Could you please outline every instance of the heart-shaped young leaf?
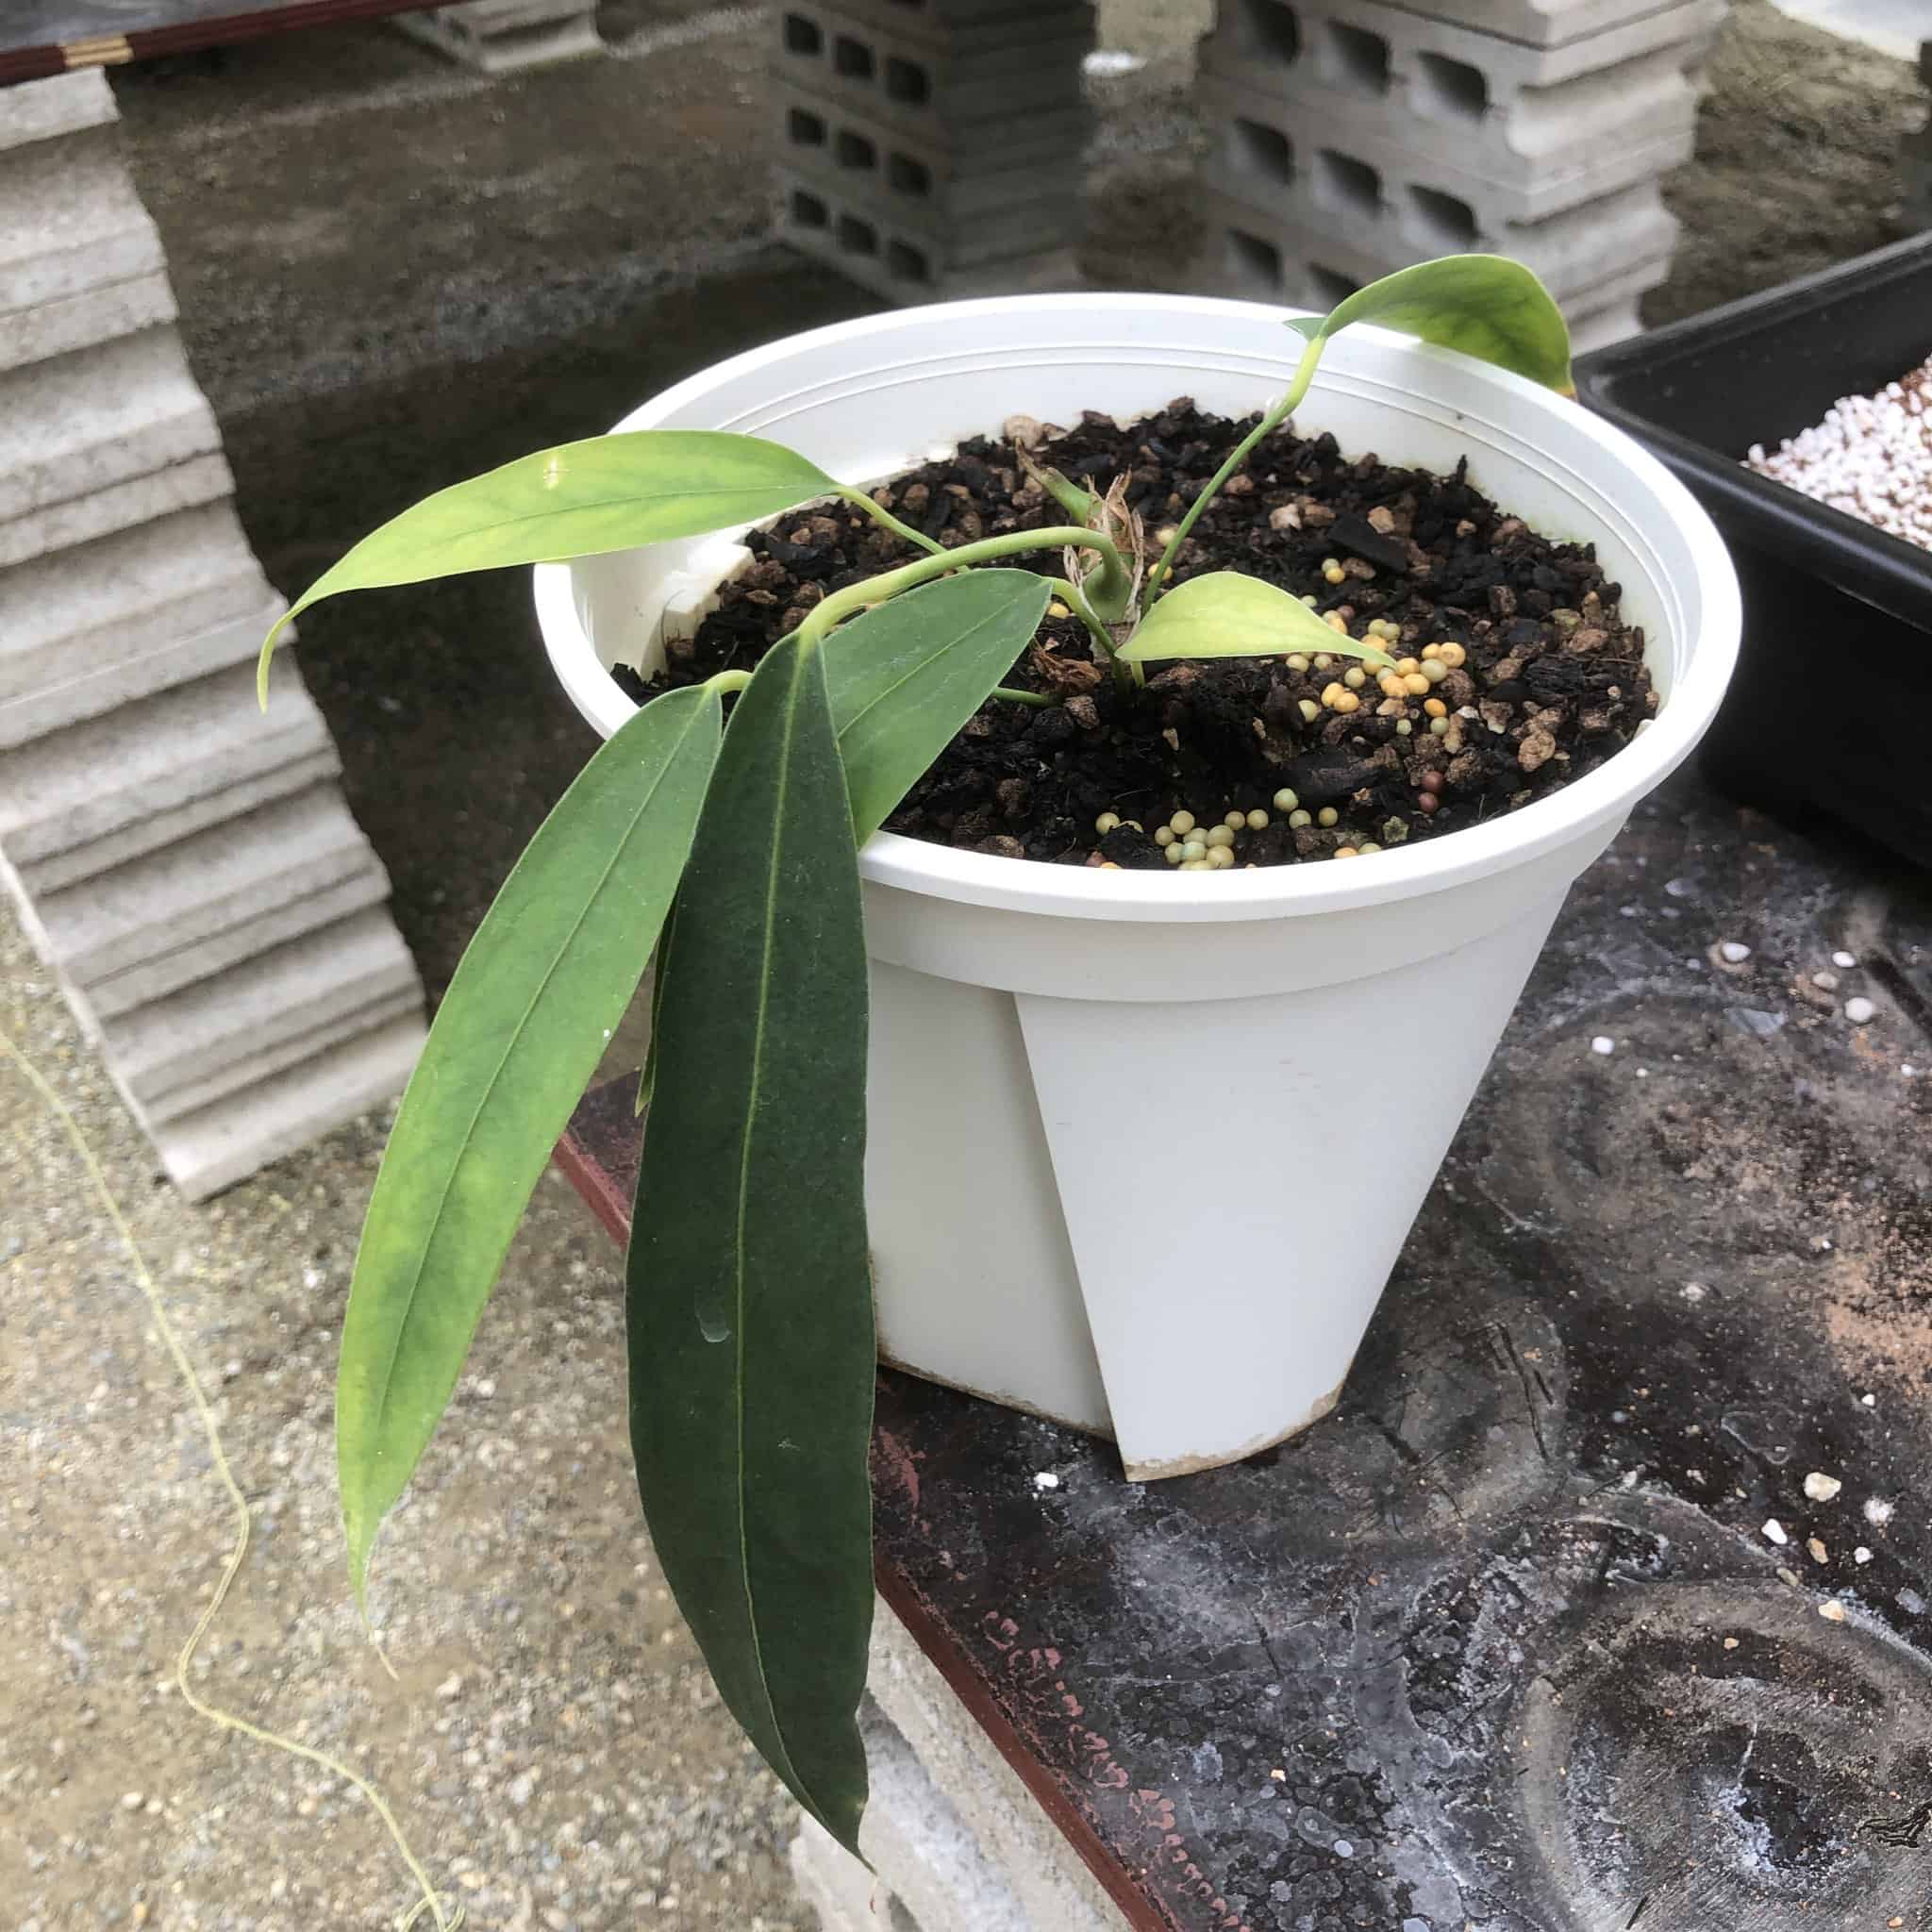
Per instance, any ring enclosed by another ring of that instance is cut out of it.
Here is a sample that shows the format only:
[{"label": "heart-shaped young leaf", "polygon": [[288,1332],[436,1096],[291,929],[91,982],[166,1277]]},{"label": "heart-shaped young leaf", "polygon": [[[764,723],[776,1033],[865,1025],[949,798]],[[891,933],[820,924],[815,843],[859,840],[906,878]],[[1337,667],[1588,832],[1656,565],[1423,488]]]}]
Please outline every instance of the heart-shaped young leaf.
[{"label": "heart-shaped young leaf", "polygon": [[1287,325],[1312,341],[1324,341],[1353,323],[1370,322],[1403,331],[1516,372],[1566,394],[1574,394],[1568,331],[1559,308],[1535,275],[1521,263],[1493,255],[1465,254],[1438,258],[1393,273],[1355,292],[1323,318],[1293,318]]},{"label": "heart-shaped young leaf", "polygon": [[361,1602],[370,1551],[383,1519],[405,1488],[446,1405],[486,1300],[532,1190],[639,981],[678,883],[721,741],[721,703],[701,687],[672,692],[644,707],[591,759],[535,835],[471,941],[440,1008],[389,1140],[360,1241],[343,1328],[336,1408],[339,1474],[353,1587]]},{"label": "heart-shaped young leaf", "polygon": [[777,443],[737,433],[692,430],[644,430],[602,436],[534,453],[425,498],[363,539],[292,605],[270,632],[260,654],[260,691],[265,704],[267,668],[278,631],[304,608],[328,595],[488,569],[568,559],[745,525],[841,487],[809,461]]},{"label": "heart-shaped young leaf", "polygon": [[1329,625],[1295,595],[1258,579],[1227,571],[1191,578],[1162,595],[1118,655],[1128,662],[1326,653],[1388,666],[1392,660],[1375,645],[1351,639]]},{"label": "heart-shaped young leaf", "polygon": [[852,815],[828,703],[822,648],[791,636],[769,651],[734,708],[682,886],[659,997],[657,1077],[645,1134],[626,1274],[631,1437],[641,1495],[658,1560],[727,1706],[794,1796],[841,1841],[854,1850],[867,1783],[856,1713],[864,1684],[873,1597],[868,1457],[875,1351],[861,1178],[865,1124],[866,964]]},{"label": "heart-shaped young leaf", "polygon": [[1050,590],[1045,579],[1027,571],[991,568],[969,571],[913,590],[870,609],[833,633],[823,644],[829,700],[858,843],[869,838],[975,711],[1030,642],[1043,615]]}]

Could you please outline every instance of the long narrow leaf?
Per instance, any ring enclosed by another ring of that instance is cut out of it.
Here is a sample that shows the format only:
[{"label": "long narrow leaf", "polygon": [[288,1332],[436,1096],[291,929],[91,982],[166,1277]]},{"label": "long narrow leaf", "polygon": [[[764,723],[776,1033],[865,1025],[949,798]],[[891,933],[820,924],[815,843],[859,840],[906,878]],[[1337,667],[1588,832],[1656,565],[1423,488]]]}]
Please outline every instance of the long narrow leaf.
[{"label": "long narrow leaf", "polygon": [[744,525],[840,487],[813,464],[780,444],[736,433],[690,430],[645,430],[602,436],[531,454],[423,499],[363,539],[300,597],[269,633],[260,656],[259,689],[265,705],[267,669],[277,634],[300,611],[325,597],[350,591],[404,584],[479,570],[573,558]]},{"label": "long narrow leaf", "polygon": [[770,651],[734,709],[679,897],[659,1008],[658,1073],[645,1137],[627,1273],[631,1434],[641,1494],[659,1561],[728,1707],[795,1797],[842,1842],[853,1849],[865,1795],[864,1756],[856,1724],[872,1608],[868,1452],[875,1350],[861,1184],[866,1044],[866,966],[851,814],[827,698],[821,650],[791,638]]},{"label": "long narrow leaf", "polygon": [[506,1250],[557,1140],[639,982],[683,870],[721,740],[721,704],[715,693],[694,687],[649,704],[596,754],[539,830],[479,927],[438,1011],[384,1156],[359,1246],[343,1330],[336,1407],[339,1473],[353,1586],[361,1600],[370,1551],[384,1517],[401,1494],[445,1407]]},{"label": "long narrow leaf", "polygon": [[1050,590],[1045,580],[1028,571],[983,568],[944,578],[876,606],[833,634],[824,645],[828,695],[859,844],[871,836],[977,708],[1029,643],[1044,612]]}]

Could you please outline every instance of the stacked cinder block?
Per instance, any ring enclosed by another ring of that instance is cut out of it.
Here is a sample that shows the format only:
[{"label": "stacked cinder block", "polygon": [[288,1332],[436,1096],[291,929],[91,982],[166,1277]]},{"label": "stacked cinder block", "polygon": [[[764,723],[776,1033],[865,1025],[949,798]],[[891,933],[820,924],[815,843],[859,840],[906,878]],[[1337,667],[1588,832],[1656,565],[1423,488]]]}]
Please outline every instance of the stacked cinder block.
[{"label": "stacked cinder block", "polygon": [[1209,229],[1204,276],[1224,292],[1325,308],[1358,286],[1415,261],[1466,249],[1507,254],[1536,270],[1564,307],[1581,349],[1636,331],[1638,297],[1666,277],[1677,226],[1659,201],[1658,177],[1691,156],[1701,65],[1725,11],[1725,0],[1220,0],[1215,29],[1200,43],[1200,96],[1213,138],[1203,184]]},{"label": "stacked cinder block", "polygon": [[159,241],[120,162],[111,94],[92,71],[0,92],[0,872],[34,941],[176,1182],[195,1196],[213,1191],[400,1089],[422,1041],[421,988],[384,906],[389,882],[336,788],[340,765],[326,727],[284,653],[266,718],[255,704],[253,658],[279,609],[235,518],[217,425],[182,358]]},{"label": "stacked cinder block", "polygon": [[825,1932],[1126,1932],[1126,1921],[1067,1840],[886,1605],[876,1612],[867,1698],[859,1714],[872,1790],[859,1839],[873,1871],[850,1857],[810,1817],[805,1817],[790,1852],[794,1879]]},{"label": "stacked cinder block", "polygon": [[[1901,168],[1904,191],[1904,217],[1908,225],[1915,228],[1932,228],[1932,119],[1928,119],[1927,126],[1905,136],[1901,144]],[[1920,42],[1918,69],[1921,79],[1927,88],[1932,90],[1932,38]]]},{"label": "stacked cinder block", "polygon": [[596,25],[594,0],[463,0],[458,4],[393,15],[392,25],[466,65],[493,75],[605,52]]},{"label": "stacked cinder block", "polygon": [[908,302],[1069,286],[1074,281],[1088,113],[1082,96],[1082,62],[1094,42],[1091,0],[783,0],[775,10],[771,92],[777,147],[778,228],[782,238],[891,300]]}]

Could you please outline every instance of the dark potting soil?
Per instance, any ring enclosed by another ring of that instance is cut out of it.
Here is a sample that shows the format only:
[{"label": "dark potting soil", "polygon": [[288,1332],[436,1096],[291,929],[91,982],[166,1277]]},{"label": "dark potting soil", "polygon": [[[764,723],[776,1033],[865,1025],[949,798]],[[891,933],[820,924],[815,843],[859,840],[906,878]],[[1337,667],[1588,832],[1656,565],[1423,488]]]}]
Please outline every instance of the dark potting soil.
[{"label": "dark potting soil", "polygon": [[[1234,835],[1238,865],[1295,862],[1441,835],[1525,806],[1591,771],[1624,745],[1657,708],[1639,629],[1624,625],[1591,546],[1545,539],[1478,493],[1460,464],[1448,477],[1343,454],[1330,434],[1303,439],[1289,425],[1260,444],[1196,525],[1178,558],[1174,580],[1230,567],[1306,596],[1362,639],[1372,619],[1402,626],[1390,656],[1419,658],[1428,644],[1460,644],[1464,660],[1424,696],[1385,699],[1370,668],[1352,714],[1322,707],[1323,694],[1357,659],[1239,659],[1171,664],[1126,691],[1098,663],[1078,619],[1049,615],[1006,683],[1060,695],[1049,709],[990,699],[908,795],[887,828],[935,842],[1045,862],[1166,868],[1153,832],[1183,808],[1208,828],[1236,810],[1266,812],[1268,824]],[[910,547],[845,505],[790,514],[745,539],[754,558],[691,639],[671,641],[665,672],[648,682],[621,667],[618,679],[639,700],[729,668],[749,668],[824,595],[908,558]],[[1145,527],[1149,556],[1252,424],[1203,414],[1186,398],[1128,428],[1091,413],[1075,429],[1046,429],[1033,458],[1104,491],[1118,476]],[[944,545],[1067,520],[1024,474],[1011,438],[1039,428],[1015,418],[998,439],[977,439],[876,491],[877,501]],[[1273,800],[1286,787],[1317,822],[1292,828]],[[1001,561],[1063,576],[1062,555],[1045,551]],[[1109,812],[1129,823],[1100,835],[1094,821]]]}]

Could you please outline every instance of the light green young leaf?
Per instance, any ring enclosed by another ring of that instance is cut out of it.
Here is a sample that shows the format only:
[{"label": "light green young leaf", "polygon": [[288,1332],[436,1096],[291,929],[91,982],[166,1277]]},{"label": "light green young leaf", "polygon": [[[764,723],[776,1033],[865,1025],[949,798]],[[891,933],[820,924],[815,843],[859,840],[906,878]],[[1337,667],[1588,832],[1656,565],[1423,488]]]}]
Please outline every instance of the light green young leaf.
[{"label": "light green young leaf", "polygon": [[489,569],[567,559],[741,526],[841,487],[816,466],[780,444],[741,434],[692,430],[645,430],[602,436],[541,451],[430,495],[364,538],[303,594],[271,630],[261,649],[258,684],[265,705],[267,667],[280,628],[324,596]]},{"label": "light green young leaf", "polygon": [[1295,595],[1261,580],[1228,571],[1190,578],[1157,600],[1119,656],[1128,662],[1327,653],[1387,666],[1393,661],[1377,646],[1350,639],[1329,625]]},{"label": "light green young leaf", "polygon": [[1380,324],[1513,371],[1566,394],[1574,394],[1568,331],[1559,308],[1535,275],[1521,263],[1493,255],[1463,254],[1424,262],[1383,277],[1346,298],[1324,318],[1293,318],[1287,325],[1312,341],[1325,341],[1354,322]]},{"label": "light green young leaf", "polygon": [[851,801],[857,841],[862,845],[975,711],[1031,641],[1044,613],[1050,590],[1044,578],[1022,570],[987,568],[962,572],[875,606],[831,635],[823,645],[830,707]]},{"label": "light green young leaf", "polygon": [[342,1336],[337,1396],[337,1459],[353,1587],[362,1600],[370,1551],[384,1517],[399,1497],[442,1414],[508,1245],[554,1146],[637,986],[678,883],[720,743],[721,706],[716,693],[693,687],[648,704],[595,755],[536,834],[469,945],[438,1012],[387,1146],[358,1249]]},{"label": "light green young leaf", "polygon": [[792,636],[768,653],[733,711],[680,893],[662,978],[657,1077],[645,1135],[626,1273],[631,1437],[641,1495],[657,1557],[727,1706],[791,1791],[841,1842],[855,1851],[867,1778],[855,1714],[863,1690],[873,1599],[868,1459],[875,1351],[861,1178],[865,1126],[866,964],[852,817],[826,692],[822,648]]}]

